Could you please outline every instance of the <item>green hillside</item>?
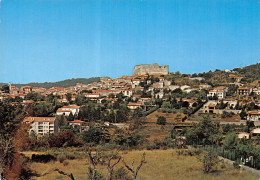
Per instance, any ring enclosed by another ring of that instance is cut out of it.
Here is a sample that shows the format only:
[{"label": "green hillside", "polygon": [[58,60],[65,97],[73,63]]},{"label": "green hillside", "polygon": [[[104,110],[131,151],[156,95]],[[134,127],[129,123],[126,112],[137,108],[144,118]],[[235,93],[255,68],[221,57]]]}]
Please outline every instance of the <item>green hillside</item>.
[{"label": "green hillside", "polygon": [[[67,87],[74,86],[78,83],[89,84],[91,83],[100,81],[100,77],[94,77],[90,78],[77,78],[67,79],[62,81],[52,82],[36,83],[36,82],[25,84],[12,84],[19,88],[22,86],[40,87],[47,88],[47,89],[53,87]],[[6,83],[0,83],[0,86],[6,85]]]},{"label": "green hillside", "polygon": [[256,63],[256,64],[251,65],[241,68],[235,68],[234,71],[236,71],[240,74],[246,76],[244,77],[249,78],[253,80],[259,80],[260,78],[260,63]]}]

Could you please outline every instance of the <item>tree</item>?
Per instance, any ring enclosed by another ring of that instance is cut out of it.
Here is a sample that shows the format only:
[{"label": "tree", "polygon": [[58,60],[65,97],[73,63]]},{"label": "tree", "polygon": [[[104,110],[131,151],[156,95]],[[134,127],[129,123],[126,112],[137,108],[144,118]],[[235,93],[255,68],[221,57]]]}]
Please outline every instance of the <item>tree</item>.
[{"label": "tree", "polygon": [[228,133],[225,138],[224,141],[224,143],[223,144],[225,149],[235,149],[238,142],[238,138],[235,132],[230,132],[232,133]]},{"label": "tree", "polygon": [[199,156],[197,157],[199,161],[203,163],[203,170],[205,173],[209,173],[213,168],[213,167],[217,165],[220,161],[218,158],[217,154],[215,153],[211,150],[210,150],[206,152],[202,155],[202,157]]},{"label": "tree", "polygon": [[193,125],[191,128],[187,129],[186,135],[187,139],[187,142],[190,144],[195,144],[199,145],[200,144],[205,145],[209,145],[214,144],[214,140],[213,136],[217,134],[219,134],[219,130],[220,126],[219,124],[214,122],[209,118],[207,118],[209,117],[205,118],[198,123]]},{"label": "tree", "polygon": [[241,119],[245,119],[245,118],[247,115],[244,109],[243,108],[240,114]]},{"label": "tree", "polygon": [[[9,172],[13,170],[14,165],[18,165],[16,164],[21,162],[19,161],[13,161],[16,159],[14,158],[19,159],[19,155],[18,151],[22,147],[20,143],[16,140],[21,137],[22,131],[19,132],[20,137],[18,136],[17,135],[21,123],[24,118],[24,113],[21,106],[14,106],[0,102],[0,179],[4,179],[8,176],[7,172]],[[19,178],[20,173],[22,168],[21,164],[16,167],[19,169],[14,169],[18,172],[17,173],[13,175],[17,176],[14,178]]]},{"label": "tree", "polygon": [[[113,170],[114,166],[118,164],[121,159],[121,156],[118,156],[118,155],[117,151],[115,154],[113,153],[110,155],[109,155],[102,157],[102,161],[107,167],[107,175],[109,180],[112,180],[113,174]],[[112,164],[111,164],[112,162],[112,160],[117,160]]]},{"label": "tree", "polygon": [[80,106],[84,104],[86,102],[86,98],[84,94],[77,94],[76,96],[75,103]]},{"label": "tree", "polygon": [[4,92],[5,93],[10,93],[9,90],[9,86],[7,85],[3,85],[5,86],[2,86],[0,90]]},{"label": "tree", "polygon": [[157,123],[159,125],[166,125],[166,118],[164,116],[160,116],[159,118],[158,116]]},{"label": "tree", "polygon": [[105,142],[109,140],[109,134],[106,128],[105,127],[101,127],[97,126],[97,127],[91,125],[88,131],[84,131],[82,135],[83,140],[87,143],[93,143],[97,144],[103,142]]},{"label": "tree", "polygon": [[67,119],[69,121],[73,121],[74,120],[74,116],[73,115],[71,111]]},{"label": "tree", "polygon": [[145,153],[143,153],[142,159],[139,165],[139,167],[138,165],[135,171],[134,166],[134,159],[132,162],[131,167],[124,162],[126,161],[122,160],[122,161],[127,169],[132,173],[132,180],[136,180],[138,173],[140,169],[145,161]]},{"label": "tree", "polygon": [[175,128],[174,126],[171,130],[170,135],[172,139],[175,139],[177,135],[177,133],[175,129]]},{"label": "tree", "polygon": [[142,128],[143,125],[145,120],[144,117],[142,117],[134,116],[130,123],[130,126],[129,126],[131,130],[138,129]]},{"label": "tree", "polygon": [[26,100],[32,100],[36,102],[37,101],[41,101],[45,100],[45,97],[39,93],[28,93],[25,97]]},{"label": "tree", "polygon": [[168,101],[164,101],[162,104],[162,108],[167,109],[171,109],[172,107],[171,103]]},{"label": "tree", "polygon": [[66,96],[67,101],[70,102],[72,97],[72,94],[71,93],[67,93]]},{"label": "tree", "polygon": [[89,149],[87,153],[90,161],[90,164],[92,164],[93,168],[92,169],[90,165],[89,169],[89,179],[92,180],[97,180],[102,179],[102,175],[98,173],[97,168],[96,170],[96,166],[100,163],[101,163],[101,159],[102,157],[100,152],[97,152],[94,154],[93,155]]}]

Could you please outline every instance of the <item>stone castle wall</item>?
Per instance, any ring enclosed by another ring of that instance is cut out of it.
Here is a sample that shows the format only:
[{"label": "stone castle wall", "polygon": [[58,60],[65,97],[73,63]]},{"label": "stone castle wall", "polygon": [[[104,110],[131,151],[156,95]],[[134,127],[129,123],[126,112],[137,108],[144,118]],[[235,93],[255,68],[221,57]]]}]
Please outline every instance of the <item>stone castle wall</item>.
[{"label": "stone castle wall", "polygon": [[168,65],[164,65],[160,66],[156,63],[152,64],[146,64],[136,65],[134,68],[133,75],[143,75],[147,74],[152,75],[167,75],[169,72],[169,67]]}]

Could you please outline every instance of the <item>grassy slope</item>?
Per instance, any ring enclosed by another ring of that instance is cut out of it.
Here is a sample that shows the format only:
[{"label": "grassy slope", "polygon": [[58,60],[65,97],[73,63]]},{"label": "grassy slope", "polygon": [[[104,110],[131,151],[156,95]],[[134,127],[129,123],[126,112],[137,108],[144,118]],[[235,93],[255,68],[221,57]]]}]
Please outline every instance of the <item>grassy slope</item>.
[{"label": "grassy slope", "polygon": [[[253,179],[259,179],[259,177],[248,172],[244,171],[235,170],[232,166],[226,164],[226,167],[223,169],[218,168],[214,173],[204,174],[202,171],[201,165],[194,156],[178,156],[174,149],[170,149],[168,150],[141,151],[132,151],[122,154],[126,162],[130,164],[134,158],[135,160],[135,167],[139,164],[143,152],[147,153],[146,154],[146,162],[139,171],[137,179],[147,180],[182,179],[203,179],[207,180],[210,179],[223,180],[228,179],[226,180]],[[87,168],[89,164],[87,159],[81,159],[79,160],[66,160],[70,163],[66,166],[58,162],[42,163],[32,163],[31,168],[39,174],[49,173],[41,178],[37,177],[33,177],[33,179],[45,180],[54,179],[69,179],[53,171],[54,168],[58,168],[66,172],[73,173],[76,180],[83,179],[87,179]],[[99,166],[98,168],[106,178],[106,171],[105,166]],[[114,167],[117,169],[124,165],[120,162],[119,164]],[[130,177],[131,173],[128,173],[129,178]]]}]

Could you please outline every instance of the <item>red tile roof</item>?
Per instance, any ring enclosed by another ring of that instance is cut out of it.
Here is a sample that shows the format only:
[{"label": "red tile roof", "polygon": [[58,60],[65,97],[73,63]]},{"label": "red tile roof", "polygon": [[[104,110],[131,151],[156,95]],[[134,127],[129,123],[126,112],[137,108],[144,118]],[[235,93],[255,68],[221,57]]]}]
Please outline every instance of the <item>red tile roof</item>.
[{"label": "red tile roof", "polygon": [[64,106],[61,108],[66,108],[77,109],[81,107],[79,106]]},{"label": "red tile roof", "polygon": [[84,123],[84,121],[78,120],[74,120],[74,121],[69,122],[71,123]]},{"label": "red tile roof", "polygon": [[24,122],[54,122],[56,119],[56,117],[26,117],[24,120]]}]

